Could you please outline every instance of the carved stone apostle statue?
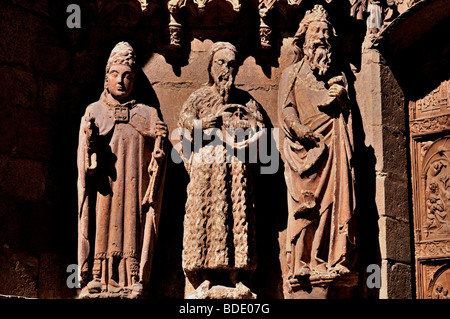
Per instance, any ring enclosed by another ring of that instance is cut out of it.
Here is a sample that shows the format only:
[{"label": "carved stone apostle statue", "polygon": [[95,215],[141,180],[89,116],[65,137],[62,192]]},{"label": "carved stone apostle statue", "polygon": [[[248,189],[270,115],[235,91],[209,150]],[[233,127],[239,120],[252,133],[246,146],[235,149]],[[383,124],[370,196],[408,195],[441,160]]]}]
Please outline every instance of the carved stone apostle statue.
[{"label": "carved stone apostle statue", "polygon": [[297,61],[283,71],[279,89],[279,120],[285,134],[283,150],[285,161],[285,177],[288,193],[288,208],[287,245],[288,283],[292,284],[307,280],[312,284],[316,281],[333,278],[350,273],[354,259],[353,250],[355,244],[354,213],[355,202],[353,169],[351,163],[353,148],[352,128],[346,77],[333,60],[333,46],[336,35],[325,10],[321,5],[316,5],[312,10],[307,11],[294,38],[293,46]]},{"label": "carved stone apostle statue", "polygon": [[78,186],[79,208],[78,259],[81,283],[84,287],[79,298],[117,297],[126,298],[135,298],[142,294],[143,286],[148,280],[152,254],[154,248],[159,217],[158,198],[163,154],[163,140],[167,135],[167,127],[159,118],[156,109],[133,100],[133,87],[136,70],[135,55],[133,48],[127,42],[120,42],[113,49],[107,63],[104,90],[98,101],[89,105],[81,121],[78,151]]},{"label": "carved stone apostle statue", "polygon": [[[249,279],[256,266],[255,243],[255,217],[253,209],[251,174],[251,164],[239,158],[234,151],[249,148],[257,141],[264,126],[259,104],[248,93],[234,87],[234,80],[238,71],[236,47],[226,42],[218,42],[211,45],[208,69],[209,82],[193,93],[183,105],[178,124],[189,138],[187,143],[192,147],[187,156],[186,166],[191,179],[187,188],[187,199],[185,211],[182,265],[187,278],[196,291],[187,298],[255,298],[244,281]],[[225,138],[235,129],[253,132],[239,141]]]}]

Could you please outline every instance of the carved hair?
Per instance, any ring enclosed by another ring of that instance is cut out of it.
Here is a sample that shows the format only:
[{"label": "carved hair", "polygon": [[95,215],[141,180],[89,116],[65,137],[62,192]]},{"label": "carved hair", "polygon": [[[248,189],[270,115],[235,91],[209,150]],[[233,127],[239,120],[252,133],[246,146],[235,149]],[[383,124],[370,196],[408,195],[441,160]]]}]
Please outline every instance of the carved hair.
[{"label": "carved hair", "polygon": [[298,29],[294,37],[293,44],[293,49],[295,57],[294,58],[294,63],[299,61],[303,57],[304,53],[302,49],[305,41],[305,36],[310,24],[313,22],[324,22],[328,24],[331,28],[332,32],[331,33],[333,37],[336,37],[336,33],[334,28],[329,20],[327,11],[323,7],[322,5],[315,5],[313,9],[306,11],[304,18],[301,21]]},{"label": "carved hair", "polygon": [[106,70],[106,74],[108,73],[112,65],[119,64],[126,65],[133,69],[135,67],[136,59],[134,50],[129,43],[125,42],[119,42],[114,48],[111,52],[110,56],[107,63]]},{"label": "carved hair", "polygon": [[209,79],[208,84],[212,85],[213,83],[214,85],[214,80],[211,74],[211,70],[215,53],[223,49],[228,49],[232,51],[233,51],[237,59],[238,53],[236,47],[232,44],[228,42],[216,42],[210,47],[209,54],[209,58],[208,71]]}]

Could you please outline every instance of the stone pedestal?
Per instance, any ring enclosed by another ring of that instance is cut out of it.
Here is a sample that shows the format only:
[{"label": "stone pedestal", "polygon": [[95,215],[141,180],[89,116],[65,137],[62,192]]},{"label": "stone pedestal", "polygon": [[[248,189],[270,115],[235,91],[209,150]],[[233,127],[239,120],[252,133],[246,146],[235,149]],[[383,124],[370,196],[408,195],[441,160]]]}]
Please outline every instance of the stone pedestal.
[{"label": "stone pedestal", "polygon": [[337,276],[316,277],[312,276],[308,279],[301,281],[296,279],[290,280],[286,283],[287,288],[292,292],[288,295],[288,299],[349,299],[354,297],[357,291],[358,279],[358,274],[347,274],[349,275]]},{"label": "stone pedestal", "polygon": [[251,292],[250,289],[241,283],[237,283],[235,287],[230,287],[219,285],[211,286],[211,284],[207,279],[193,292],[186,296],[186,299],[256,299],[256,294]]}]

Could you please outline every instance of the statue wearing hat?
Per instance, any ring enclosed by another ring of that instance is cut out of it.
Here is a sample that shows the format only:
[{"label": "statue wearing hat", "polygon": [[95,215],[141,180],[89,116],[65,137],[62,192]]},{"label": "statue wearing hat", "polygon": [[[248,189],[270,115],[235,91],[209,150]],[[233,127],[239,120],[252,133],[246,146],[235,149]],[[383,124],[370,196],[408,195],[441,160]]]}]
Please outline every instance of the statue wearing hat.
[{"label": "statue wearing hat", "polygon": [[307,11],[294,38],[293,46],[296,59],[292,65],[285,69],[280,80],[278,105],[280,126],[285,134],[283,149],[285,164],[285,177],[288,193],[288,218],[286,247],[288,270],[288,284],[291,289],[305,283],[309,285],[319,284],[351,273],[355,258],[355,221],[354,210],[355,206],[354,177],[352,164],[353,146],[352,114],[347,91],[347,80],[335,58],[335,31],[324,8],[317,4],[312,10]]},{"label": "statue wearing hat", "polygon": [[133,49],[127,42],[120,42],[113,49],[107,63],[104,90],[99,100],[88,106],[81,120],[78,151],[78,196],[79,210],[78,261],[80,280],[83,287],[79,298],[102,298],[107,297],[136,298],[141,295],[149,277],[159,217],[159,212],[163,151],[163,141],[167,134],[167,127],[159,118],[157,110],[150,106],[135,101],[133,87],[136,70],[135,54]]}]

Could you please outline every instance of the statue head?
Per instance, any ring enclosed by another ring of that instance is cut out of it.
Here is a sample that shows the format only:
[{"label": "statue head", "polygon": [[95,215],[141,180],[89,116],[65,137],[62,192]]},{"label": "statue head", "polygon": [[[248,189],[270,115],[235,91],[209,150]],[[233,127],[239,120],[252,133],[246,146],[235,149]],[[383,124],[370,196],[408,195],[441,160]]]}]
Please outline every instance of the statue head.
[{"label": "statue head", "polygon": [[105,83],[104,85],[106,90],[117,100],[122,100],[127,98],[132,92],[135,74],[135,70],[136,60],[133,48],[126,42],[119,42],[114,48],[111,53],[106,66]]},{"label": "statue head", "polygon": [[331,61],[332,45],[336,36],[336,34],[334,29],[328,18],[328,14],[322,5],[315,5],[312,10],[308,10],[300,23],[299,28],[295,34],[293,43],[296,60],[295,62],[299,61],[303,54],[305,60],[310,66],[313,71],[317,71],[319,75],[324,75],[329,68]]},{"label": "statue head", "polygon": [[210,49],[210,55],[208,67],[209,79],[209,85],[215,86],[225,105],[228,101],[229,93],[234,84],[235,77],[238,71],[237,58],[237,49],[231,43],[225,42],[215,42]]}]

